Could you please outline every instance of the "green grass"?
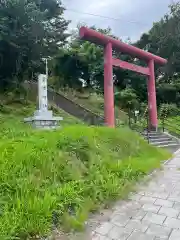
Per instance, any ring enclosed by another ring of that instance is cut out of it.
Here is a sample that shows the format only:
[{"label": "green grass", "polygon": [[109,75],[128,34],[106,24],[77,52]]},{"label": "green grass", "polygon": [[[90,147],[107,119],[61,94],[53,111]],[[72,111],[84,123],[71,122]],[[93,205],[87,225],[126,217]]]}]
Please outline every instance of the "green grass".
[{"label": "green grass", "polygon": [[[35,109],[35,104],[31,102],[27,102],[26,106],[20,102],[16,102],[18,103],[8,104],[0,106],[0,114],[1,112],[0,118],[1,124],[1,128],[3,127],[4,129],[8,128],[9,129],[10,128],[15,130],[22,129],[22,131],[29,129],[29,125],[22,124],[25,117],[28,117],[33,116]],[[51,104],[49,110],[52,110],[54,115],[63,117],[63,121],[60,122],[61,126],[64,126],[72,124],[84,124],[83,122],[71,115]],[[12,126],[15,125],[14,127]]]},{"label": "green grass", "polygon": [[124,127],[123,128],[113,129],[102,127],[88,127],[77,123],[75,119],[70,118],[67,123],[68,114],[65,116],[63,129],[50,131],[34,130],[28,125],[22,122],[24,116],[30,116],[34,109],[33,105],[24,106],[19,104],[15,104],[12,106],[1,107],[0,122],[0,234],[0,240],[21,239],[27,239],[31,237],[49,235],[52,227],[52,222],[65,231],[72,229],[81,230],[89,214],[108,202],[126,195],[133,183],[156,168],[160,167],[160,162],[169,158],[170,154],[160,149],[157,149],[149,145],[135,133]]},{"label": "green grass", "polygon": [[[165,129],[166,131],[167,129],[170,133],[175,135],[179,137],[180,135],[180,116],[175,116],[173,117],[169,117],[169,118],[165,120],[165,125],[164,123]],[[160,122],[160,127],[162,127],[162,122]]]}]

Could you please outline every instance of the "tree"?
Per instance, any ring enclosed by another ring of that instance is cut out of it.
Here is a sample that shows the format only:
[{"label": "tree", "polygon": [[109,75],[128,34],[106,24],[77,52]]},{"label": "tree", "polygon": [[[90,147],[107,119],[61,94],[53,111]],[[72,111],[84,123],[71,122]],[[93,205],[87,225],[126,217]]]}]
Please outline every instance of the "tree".
[{"label": "tree", "polygon": [[[59,53],[54,60],[53,68],[53,72],[55,76],[60,76],[60,81],[62,85],[67,85],[73,87],[79,86],[79,79],[83,79],[83,80],[88,88],[102,88],[103,84],[103,48],[87,41],[83,41],[79,39],[78,35],[78,31],[81,25],[77,25],[77,31],[73,31],[73,35],[69,44],[66,48],[60,50]],[[97,29],[98,31],[111,34],[111,29],[107,28],[108,29]],[[95,25],[91,28],[95,29]]]},{"label": "tree", "polygon": [[139,109],[138,98],[135,92],[131,87],[127,87],[126,89],[119,91],[121,92],[116,92],[115,97],[115,103],[116,101],[117,105],[121,107],[121,109],[122,109],[128,113],[129,121],[129,126],[131,123],[131,117],[134,117],[135,110]]},{"label": "tree", "polygon": [[[60,53],[55,60],[54,70],[54,74],[60,76],[62,85],[66,84],[71,87],[76,86],[80,78],[82,78],[86,84],[88,88],[92,88],[97,90],[97,89],[103,92],[104,78],[104,67],[103,48],[87,41],[83,41],[79,39],[78,34],[81,24],[79,24],[76,31],[73,31],[72,37],[70,42],[66,49],[63,50],[63,54],[61,50]],[[116,80],[115,84],[120,88],[123,84],[123,78],[127,74],[123,75],[123,71],[119,69],[114,69],[114,75],[116,76]],[[102,33],[112,37],[118,39],[118,37],[113,35],[110,28],[104,29],[97,28],[93,25],[91,28]],[[118,58],[120,54],[115,51],[114,50],[113,55]],[[129,60],[133,59],[127,56],[122,56]],[[122,75],[119,77],[120,73]],[[64,83],[64,78],[66,80]]]},{"label": "tree", "polygon": [[138,46],[153,53],[161,56],[168,59],[168,64],[164,67],[158,67],[156,73],[157,77],[161,77],[162,81],[170,82],[180,77],[180,40],[179,42],[180,36],[180,2],[172,4],[169,8],[170,12],[163,17],[159,22],[154,23],[153,27],[150,30],[148,34],[143,34],[140,40],[135,44]]},{"label": "tree", "polygon": [[63,13],[64,9],[61,4],[62,3],[55,0],[44,0],[40,1],[36,0],[7,0],[0,3],[0,54],[1,58],[0,77],[0,84],[5,88],[10,84],[16,75],[16,77],[18,82],[23,80],[23,76],[25,72],[36,70],[42,65],[42,57],[46,57],[53,56],[64,43],[68,35],[65,32],[69,22],[63,18]]},{"label": "tree", "polygon": [[138,98],[135,92],[132,88],[127,88],[121,91],[116,93],[115,98],[116,102],[118,102],[118,103],[121,107],[123,109],[128,112],[133,111],[136,109],[138,109]]}]

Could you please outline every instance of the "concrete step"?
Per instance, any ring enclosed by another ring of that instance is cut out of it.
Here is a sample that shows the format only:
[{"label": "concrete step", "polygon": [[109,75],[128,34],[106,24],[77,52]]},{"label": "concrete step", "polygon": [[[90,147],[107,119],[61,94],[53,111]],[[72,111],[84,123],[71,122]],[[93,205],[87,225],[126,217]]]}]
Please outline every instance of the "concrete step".
[{"label": "concrete step", "polygon": [[159,145],[157,147],[167,148],[170,147],[177,147],[178,150],[180,148],[180,144],[176,143],[167,143],[169,144]]},{"label": "concrete step", "polygon": [[162,133],[155,133],[157,134],[153,133],[147,133],[149,134],[145,133],[147,134],[143,133],[141,134],[146,137],[148,136],[149,137],[155,137],[155,138],[159,137],[168,136],[166,134]]},{"label": "concrete step", "polygon": [[165,148],[170,151],[173,152],[174,152],[180,148],[180,142],[177,141],[179,140],[170,135],[163,132],[157,132],[153,131],[149,132],[145,131],[141,133],[144,138],[145,139],[149,141],[149,144],[153,145],[153,146],[161,148]]},{"label": "concrete step", "polygon": [[[164,132],[156,131],[148,131],[148,133],[156,134],[161,133],[162,133]],[[145,130],[143,131],[141,132],[143,133],[147,133],[147,131]]]},{"label": "concrete step", "polygon": [[173,139],[169,136],[165,135],[152,135],[154,136],[150,135],[150,136],[143,135],[144,138],[148,138],[147,137],[150,139],[168,139],[166,138],[171,139]]},{"label": "concrete step", "polygon": [[151,142],[155,142],[153,143],[158,142],[160,142],[167,141],[165,142],[170,141],[168,142],[175,141],[173,139],[168,137],[163,137],[165,138],[150,138],[149,141]]},{"label": "concrete step", "polygon": [[160,146],[167,145],[171,145],[171,144],[175,145],[179,144],[177,142],[172,140],[173,141],[167,141],[155,142],[151,142],[149,143],[155,146]]},{"label": "concrete step", "polygon": [[166,144],[165,146],[161,146],[159,147],[164,148],[172,153],[174,153],[178,150],[180,149],[180,145],[169,145],[167,146]]}]

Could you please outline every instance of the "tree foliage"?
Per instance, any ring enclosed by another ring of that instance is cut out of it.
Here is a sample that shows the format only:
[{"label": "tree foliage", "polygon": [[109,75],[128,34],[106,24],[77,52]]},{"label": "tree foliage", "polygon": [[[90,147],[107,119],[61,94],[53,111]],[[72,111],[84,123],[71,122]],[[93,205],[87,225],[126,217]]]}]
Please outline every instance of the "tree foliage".
[{"label": "tree foliage", "polygon": [[127,112],[131,111],[135,111],[134,110],[139,108],[138,98],[135,92],[132,88],[126,88],[126,89],[119,91],[121,92],[116,93],[115,98],[116,101],[120,102],[120,104],[121,108],[127,111]]},{"label": "tree foliage", "polygon": [[14,77],[16,77],[18,81],[22,81],[24,73],[33,71],[34,69],[38,70],[42,63],[42,58],[53,56],[64,43],[67,36],[65,33],[69,22],[63,18],[63,13],[64,9],[61,5],[61,3],[54,0],[7,0],[5,1],[1,1],[0,6],[0,82],[1,86],[7,87]]},{"label": "tree foliage", "polygon": [[[59,53],[53,61],[53,75],[59,76],[59,80],[62,85],[68,85],[72,87],[75,87],[80,85],[79,79],[83,79],[83,80],[87,87],[101,88],[102,90],[103,84],[103,48],[87,41],[83,41],[79,39],[78,35],[78,31],[81,25],[77,25],[77,31],[73,32],[73,36],[69,44],[65,49],[61,49]],[[98,29],[94,26],[90,27],[102,33],[112,36],[111,30],[110,28],[104,29]]]},{"label": "tree foliage", "polygon": [[[170,8],[170,12],[163,17],[160,21],[155,23],[148,33],[142,35],[140,40],[136,43],[136,45],[153,53],[161,56],[167,59],[168,59],[168,64],[163,68],[164,72],[163,77],[163,81],[169,82],[176,79],[180,77],[180,21],[180,3],[175,3],[171,5],[170,4],[169,10]],[[157,68],[157,76],[162,75],[162,68]]]}]

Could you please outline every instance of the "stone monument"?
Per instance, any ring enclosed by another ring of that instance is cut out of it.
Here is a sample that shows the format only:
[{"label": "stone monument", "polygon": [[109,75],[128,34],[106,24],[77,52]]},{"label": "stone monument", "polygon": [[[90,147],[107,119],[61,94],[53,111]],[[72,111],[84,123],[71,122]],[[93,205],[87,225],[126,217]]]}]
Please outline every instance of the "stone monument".
[{"label": "stone monument", "polygon": [[55,117],[53,116],[53,112],[48,110],[48,106],[47,89],[47,74],[40,74],[38,77],[38,93],[39,105],[39,109],[34,112],[34,116],[27,118],[24,119],[25,122],[32,123],[33,127],[37,128],[46,129],[53,129],[58,127],[59,125],[58,126],[59,121],[63,120],[63,118],[61,117]]}]

